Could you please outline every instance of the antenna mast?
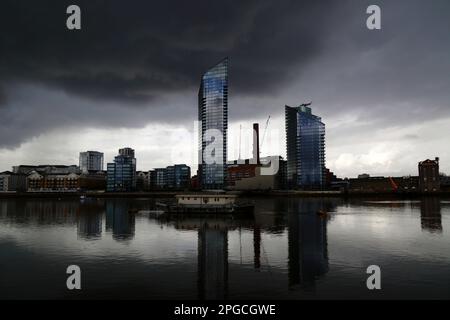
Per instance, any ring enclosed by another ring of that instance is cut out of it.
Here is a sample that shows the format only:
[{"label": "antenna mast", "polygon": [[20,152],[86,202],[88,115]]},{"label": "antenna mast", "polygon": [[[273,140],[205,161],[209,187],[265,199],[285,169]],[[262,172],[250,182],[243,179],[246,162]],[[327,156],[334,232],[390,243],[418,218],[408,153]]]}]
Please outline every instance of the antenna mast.
[{"label": "antenna mast", "polygon": [[240,124],[239,140],[239,154],[238,158],[240,161],[241,157],[241,134],[242,124]]}]

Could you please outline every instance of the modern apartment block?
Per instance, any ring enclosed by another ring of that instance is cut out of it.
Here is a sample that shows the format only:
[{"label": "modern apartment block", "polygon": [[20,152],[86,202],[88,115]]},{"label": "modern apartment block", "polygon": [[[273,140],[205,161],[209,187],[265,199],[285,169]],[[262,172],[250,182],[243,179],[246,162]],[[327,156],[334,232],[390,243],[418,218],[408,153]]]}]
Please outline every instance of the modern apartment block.
[{"label": "modern apartment block", "polygon": [[312,114],[312,109],[303,104],[297,107],[285,106],[285,120],[286,132],[287,154],[287,178],[289,188],[320,189],[324,186],[325,172],[325,126],[320,117]]},{"label": "modern apartment block", "polygon": [[119,155],[115,157],[114,162],[107,164],[107,191],[114,192],[121,192],[134,191],[136,188],[136,160],[134,150],[130,148],[119,149]]},{"label": "modern apartment block", "polygon": [[226,178],[227,137],[228,121],[228,58],[226,58],[204,73],[201,80],[198,96],[199,142],[199,171],[201,187],[204,189],[224,189]]},{"label": "modern apartment block", "polygon": [[6,192],[15,191],[13,192],[21,191],[25,191],[26,189],[26,176],[27,175],[23,174],[14,173],[10,171],[3,171],[5,172],[0,172],[0,192]]},{"label": "modern apartment block", "polygon": [[156,189],[184,189],[190,187],[191,171],[190,167],[184,164],[179,164],[177,165],[169,166],[165,168],[158,168],[151,171],[150,172],[151,188]]},{"label": "modern apartment block", "polygon": [[84,152],[80,152],[79,157],[79,166],[81,170],[83,173],[87,173],[90,171],[103,171],[104,155],[103,153],[96,151],[88,151]]}]

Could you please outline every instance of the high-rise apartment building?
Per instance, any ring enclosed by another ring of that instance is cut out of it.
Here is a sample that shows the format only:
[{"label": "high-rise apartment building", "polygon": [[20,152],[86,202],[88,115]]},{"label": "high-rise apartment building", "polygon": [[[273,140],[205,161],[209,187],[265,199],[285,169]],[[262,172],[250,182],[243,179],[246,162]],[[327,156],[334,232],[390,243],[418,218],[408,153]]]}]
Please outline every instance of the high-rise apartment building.
[{"label": "high-rise apartment building", "polygon": [[198,107],[199,133],[199,171],[201,187],[204,189],[223,189],[225,185],[226,175],[227,140],[228,118],[228,58],[226,58],[203,74],[198,95]]},{"label": "high-rise apartment building", "polygon": [[325,126],[320,117],[313,115],[311,109],[305,105],[301,105],[298,107],[285,106],[286,144],[287,142],[287,173],[288,187],[293,188],[319,189],[323,187],[325,176]]}]

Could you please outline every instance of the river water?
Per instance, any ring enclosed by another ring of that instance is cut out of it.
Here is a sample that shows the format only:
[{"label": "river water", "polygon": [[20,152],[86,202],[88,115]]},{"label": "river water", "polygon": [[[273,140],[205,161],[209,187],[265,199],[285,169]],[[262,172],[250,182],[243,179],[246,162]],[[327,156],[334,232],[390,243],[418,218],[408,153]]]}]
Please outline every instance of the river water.
[{"label": "river water", "polygon": [[[268,299],[450,299],[450,201],[432,198],[413,200],[350,200],[326,198],[255,198],[255,218],[209,217],[157,218],[151,210],[155,209],[155,199],[0,199],[0,299]],[[66,286],[67,275],[66,270],[69,265],[78,265],[81,270],[81,290],[68,290]],[[366,285],[367,269],[371,265],[380,266],[381,290],[369,290]],[[318,211],[328,212],[318,216]]]}]

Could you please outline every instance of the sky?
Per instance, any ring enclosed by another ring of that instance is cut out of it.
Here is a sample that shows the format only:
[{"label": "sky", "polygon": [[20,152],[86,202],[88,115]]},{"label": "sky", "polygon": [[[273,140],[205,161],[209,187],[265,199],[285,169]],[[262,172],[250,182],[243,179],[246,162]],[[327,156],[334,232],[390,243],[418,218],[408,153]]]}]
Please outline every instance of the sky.
[{"label": "sky", "polygon": [[[312,100],[313,113],[321,117],[326,126],[326,165],[340,177],[353,177],[361,173],[376,175],[416,175],[418,161],[440,156],[440,171],[450,174],[450,151],[448,145],[450,133],[450,2],[443,0],[374,0],[292,1],[276,0],[222,1],[206,0],[186,1],[178,0],[156,1],[4,0],[0,13],[0,172],[19,164],[78,164],[79,151],[94,150],[105,152],[105,162],[111,162],[121,146],[136,149],[138,171],[180,163],[196,166],[195,122],[198,114],[197,95],[201,76],[209,67],[229,56],[229,131],[228,160],[237,159],[239,152],[239,136],[241,131],[241,156],[251,157],[251,123],[259,121],[262,133],[266,132],[261,155],[285,155],[284,105],[296,106]],[[370,30],[366,27],[367,7],[376,3],[381,9],[381,30]],[[71,3],[81,7],[81,30],[68,30],[66,9]]]}]

